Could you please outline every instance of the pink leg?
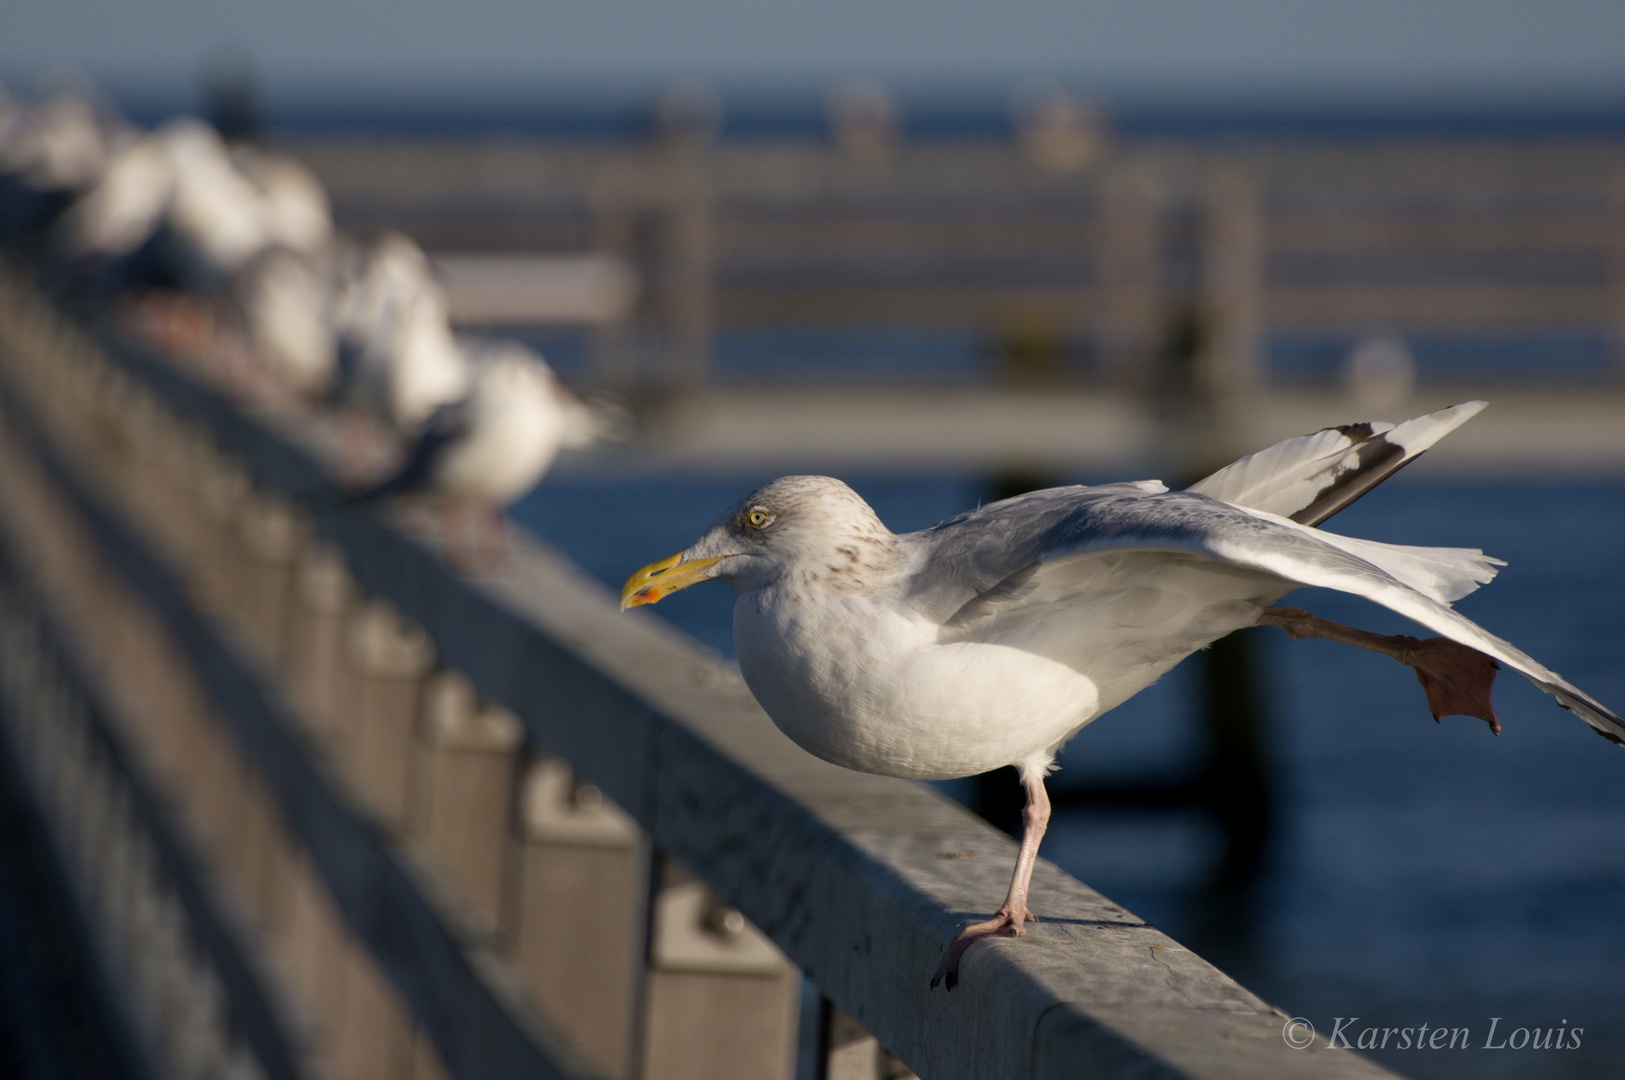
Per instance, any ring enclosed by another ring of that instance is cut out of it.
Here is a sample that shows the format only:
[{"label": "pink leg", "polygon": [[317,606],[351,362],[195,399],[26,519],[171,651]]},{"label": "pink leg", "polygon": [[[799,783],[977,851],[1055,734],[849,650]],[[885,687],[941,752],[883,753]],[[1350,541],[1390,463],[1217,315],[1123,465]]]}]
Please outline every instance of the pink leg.
[{"label": "pink leg", "polygon": [[1024,830],[1009,892],[1003,905],[992,919],[965,927],[950,945],[930,983],[932,989],[945,980],[949,992],[957,985],[959,959],[972,943],[990,936],[1025,936],[1025,920],[1037,921],[1026,905],[1030,879],[1050,815],[1050,802],[1041,777],[1025,781],[1027,800],[1024,816]]},{"label": "pink leg", "polygon": [[1429,707],[1436,721],[1447,715],[1468,715],[1485,721],[1496,735],[1502,728],[1491,703],[1491,686],[1499,664],[1489,656],[1446,638],[1438,637],[1422,640],[1406,635],[1385,636],[1337,624],[1291,606],[1266,609],[1259,618],[1259,625],[1283,627],[1293,639],[1316,637],[1347,644],[1386,655],[1413,668],[1427,696]]}]

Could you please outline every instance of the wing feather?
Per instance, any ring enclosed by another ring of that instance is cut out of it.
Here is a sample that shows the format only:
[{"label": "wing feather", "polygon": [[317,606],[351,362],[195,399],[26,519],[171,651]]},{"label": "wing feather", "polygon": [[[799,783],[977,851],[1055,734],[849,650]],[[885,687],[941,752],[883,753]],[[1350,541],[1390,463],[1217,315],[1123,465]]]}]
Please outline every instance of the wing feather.
[{"label": "wing feather", "polygon": [[[918,609],[935,618],[954,639],[995,640],[1049,653],[1110,642],[1123,622],[1101,606],[1144,604],[1146,596],[1181,589],[1192,601],[1183,630],[1164,622],[1140,636],[1167,635],[1181,655],[1255,619],[1259,608],[1302,586],[1324,587],[1365,597],[1451,639],[1478,650],[1524,675],[1608,738],[1625,745],[1625,720],[1520,650],[1450,609],[1449,600],[1475,572],[1487,581],[1495,562],[1468,550],[1404,548],[1334,536],[1283,518],[1187,492],[1158,494],[1124,484],[1103,488],[1058,489],[988,507],[903,539],[917,547],[916,571],[907,593]],[[1102,562],[1096,557],[1110,553],[1153,557]],[[1194,565],[1200,572],[1171,584],[1171,576]],[[1167,658],[1147,659],[1147,672]],[[1088,635],[1069,623],[1090,624]]]},{"label": "wing feather", "polygon": [[1237,505],[1268,511],[1307,525],[1317,525],[1348,506],[1483,409],[1487,402],[1471,401],[1399,424],[1370,422],[1337,426],[1288,440],[1241,459],[1190,486],[1190,490]]}]

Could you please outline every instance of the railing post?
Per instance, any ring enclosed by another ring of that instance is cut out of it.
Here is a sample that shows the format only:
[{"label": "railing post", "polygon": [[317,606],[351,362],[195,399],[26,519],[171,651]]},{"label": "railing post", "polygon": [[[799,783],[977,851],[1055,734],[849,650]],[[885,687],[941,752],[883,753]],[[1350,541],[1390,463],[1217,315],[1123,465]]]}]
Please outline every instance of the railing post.
[{"label": "railing post", "polygon": [[709,374],[714,302],[714,200],[701,145],[683,145],[666,149],[666,203],[662,208],[662,246],[658,286],[664,325],[660,390],[691,390],[702,387]]},{"label": "railing post", "polygon": [[235,607],[247,638],[268,670],[280,672],[286,669],[287,624],[291,602],[294,566],[308,536],[308,527],[291,504],[284,499],[254,494],[242,505],[237,540],[242,549]]},{"label": "railing post", "polygon": [[476,927],[494,935],[500,926],[504,871],[513,814],[516,756],[524,732],[519,720],[504,708],[480,703],[465,676],[444,671],[431,678],[425,697],[410,831],[438,868],[457,886]]},{"label": "railing post", "polygon": [[1162,193],[1157,175],[1148,161],[1125,157],[1110,167],[1100,182],[1100,218],[1101,236],[1097,261],[1097,275],[1101,296],[1101,315],[1098,338],[1102,367],[1109,382],[1139,389],[1150,381],[1150,367],[1161,331],[1162,259]]},{"label": "railing post", "polygon": [[320,542],[306,548],[295,575],[294,604],[288,650],[289,692],[300,716],[320,743],[332,751],[337,732],[344,719],[339,713],[345,633],[349,615],[360,593],[337,551]]},{"label": "railing post", "polygon": [[856,1021],[826,998],[820,998],[819,1015],[817,1080],[917,1080],[914,1073],[886,1049]]},{"label": "railing post", "polygon": [[1616,166],[1610,179],[1609,202],[1609,219],[1611,266],[1611,316],[1616,380],[1625,381],[1625,165]]},{"label": "railing post", "polygon": [[230,610],[241,568],[239,561],[239,548],[233,536],[240,509],[250,492],[248,477],[242,467],[227,456],[216,451],[205,455],[200,462],[199,475],[201,513],[198,517],[197,561],[191,577],[195,597],[205,612],[218,613]]},{"label": "railing post", "polygon": [[520,844],[514,866],[516,898],[505,917],[509,921],[504,933],[520,974],[539,1005],[606,1076],[626,1080],[635,1075],[632,1050],[645,950],[649,856],[646,838],[630,816],[604,798],[598,787],[577,781],[564,760],[540,756],[525,768],[520,799]]},{"label": "railing post", "polygon": [[433,650],[424,631],[382,600],[370,600],[360,605],[350,618],[344,650],[349,671],[336,740],[337,752],[357,790],[375,814],[397,833],[403,832],[407,823],[415,726],[421,692],[433,661]]},{"label": "railing post", "polygon": [[1263,290],[1265,226],[1261,194],[1256,176],[1236,162],[1219,163],[1206,179],[1203,194],[1203,223],[1199,309],[1203,332],[1197,370],[1200,391],[1214,406],[1221,429],[1229,430],[1263,380]]},{"label": "railing post", "polygon": [[724,905],[708,888],[671,859],[661,859],[660,884],[653,898],[642,1051],[642,1080],[720,1080],[790,1076],[792,1070],[800,981],[796,970],[780,952],[736,910]]}]

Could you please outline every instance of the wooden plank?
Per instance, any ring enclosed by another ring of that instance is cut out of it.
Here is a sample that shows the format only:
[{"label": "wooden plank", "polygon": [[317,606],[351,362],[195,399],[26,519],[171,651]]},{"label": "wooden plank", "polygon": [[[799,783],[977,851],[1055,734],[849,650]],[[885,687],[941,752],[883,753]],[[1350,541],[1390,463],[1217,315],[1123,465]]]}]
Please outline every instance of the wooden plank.
[{"label": "wooden plank", "polygon": [[648,917],[650,853],[646,836],[626,813],[605,799],[598,787],[577,779],[563,760],[542,756],[529,762],[523,775],[512,904],[505,933],[515,965],[536,1000],[607,1077],[630,1078],[634,1071],[635,1025],[639,1011]]},{"label": "wooden plank", "polygon": [[415,784],[409,812],[412,833],[431,863],[440,870],[466,908],[471,926],[495,937],[502,921],[504,872],[510,844],[518,753],[523,733],[520,723],[502,708],[479,702],[464,677],[445,671],[433,677],[426,691],[416,750]]},{"label": "wooden plank", "polygon": [[355,608],[347,628],[342,655],[350,671],[352,694],[343,718],[346,733],[336,746],[348,776],[375,816],[395,831],[404,833],[412,801],[414,739],[422,693],[434,659],[433,649],[420,627],[398,613],[388,602],[372,598]]},{"label": "wooden plank", "polygon": [[645,981],[641,1076],[648,1080],[772,1080],[793,1074],[801,975],[761,932],[672,859],[661,860],[660,885],[653,895],[649,968]]}]

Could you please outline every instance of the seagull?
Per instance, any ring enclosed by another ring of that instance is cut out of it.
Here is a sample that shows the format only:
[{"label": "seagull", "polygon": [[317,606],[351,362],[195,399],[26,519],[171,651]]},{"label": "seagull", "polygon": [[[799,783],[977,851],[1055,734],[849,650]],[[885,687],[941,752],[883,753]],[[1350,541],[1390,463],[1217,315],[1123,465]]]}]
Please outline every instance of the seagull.
[{"label": "seagull", "polygon": [[[1500,664],[1524,675],[1608,739],[1625,746],[1625,721],[1559,675],[1452,610],[1451,603],[1491,580],[1502,563],[1474,549],[1392,546],[1315,528],[1485,407],[1473,401],[1403,423],[1361,423],[1325,429],[1247,456],[1181,492],[1154,481],[1043,489],[984,506],[915,533],[893,535],[861,497],[839,480],[817,476],[785,476],[745,496],[684,551],[635,572],[623,587],[621,609],[652,603],[698,582],[717,579],[735,587],[734,636],[742,677],[776,726],[809,753],[854,770],[919,780],[962,777],[1013,764],[1026,790],[1024,829],[1008,896],[993,918],[965,927],[947,949],[930,985],[955,985],[962,953],[983,937],[1024,935],[1029,881],[1051,809],[1043,781],[1061,747],[1085,725],[1147,687],[1185,657],[1232,631],[1255,625],[1283,627],[1292,638],[1321,637],[1384,653],[1414,669],[1435,718],[1464,713],[1501,729],[1489,695]],[[1299,608],[1270,606],[1308,585],[1356,594],[1405,616],[1441,637],[1384,636],[1329,622]]]},{"label": "seagull", "polygon": [[455,403],[469,393],[471,375],[468,364],[450,328],[449,302],[420,246],[402,234],[386,233],[371,247],[361,266],[345,276],[337,301],[335,321],[339,345],[339,371],[333,393],[398,432],[414,438],[438,408]]},{"label": "seagull", "polygon": [[132,134],[122,122],[109,115],[95,99],[83,93],[63,90],[31,107],[7,109],[0,128],[0,240],[12,245],[33,241],[37,232],[47,229],[74,200],[97,183],[112,156]]},{"label": "seagull", "polygon": [[391,477],[345,500],[347,506],[415,492],[438,497],[447,511],[461,510],[467,515],[476,550],[480,512],[495,521],[498,537],[502,537],[501,510],[536,486],[561,450],[582,448],[611,433],[616,419],[610,407],[582,402],[565,386],[540,356],[517,341],[470,341],[463,346],[472,375],[468,395],[433,411],[406,455],[404,463]]},{"label": "seagull", "polygon": [[258,254],[275,246],[310,255],[320,252],[332,237],[332,224],[325,193],[310,172],[291,159],[267,151],[245,150],[232,154],[213,127],[195,118],[181,117],[133,141],[115,155],[95,185],[69,210],[57,231],[57,257],[109,278],[102,289],[139,285],[178,288],[205,294],[216,293]]},{"label": "seagull", "polygon": [[232,278],[228,306],[254,357],[280,386],[306,402],[321,402],[332,392],[339,367],[335,264],[343,261],[332,251],[312,256],[278,244],[262,252]]}]

